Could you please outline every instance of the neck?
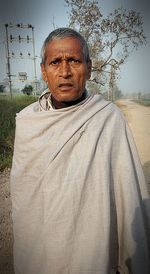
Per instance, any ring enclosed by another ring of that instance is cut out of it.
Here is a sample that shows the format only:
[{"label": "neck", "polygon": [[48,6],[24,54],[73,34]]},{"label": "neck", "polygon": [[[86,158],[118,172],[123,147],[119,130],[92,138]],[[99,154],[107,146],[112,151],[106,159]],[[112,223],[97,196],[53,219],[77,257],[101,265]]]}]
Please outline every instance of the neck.
[{"label": "neck", "polygon": [[87,95],[86,91],[84,91],[81,97],[74,101],[64,102],[58,102],[51,94],[51,98],[52,104],[55,108],[56,109],[64,108],[69,107],[75,105],[79,103],[85,99]]}]

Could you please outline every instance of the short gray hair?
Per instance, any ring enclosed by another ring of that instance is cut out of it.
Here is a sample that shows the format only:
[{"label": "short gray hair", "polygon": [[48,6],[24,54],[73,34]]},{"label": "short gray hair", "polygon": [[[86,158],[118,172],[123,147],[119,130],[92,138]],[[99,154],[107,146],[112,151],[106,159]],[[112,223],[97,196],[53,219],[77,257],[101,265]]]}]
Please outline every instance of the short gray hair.
[{"label": "short gray hair", "polygon": [[89,51],[87,43],[81,34],[74,30],[70,28],[58,28],[53,31],[48,35],[43,44],[41,51],[41,63],[44,64],[45,64],[45,60],[46,58],[45,53],[47,44],[54,40],[59,39],[65,38],[67,37],[71,37],[75,38],[79,40],[82,46],[83,50],[83,54],[86,62],[88,63],[90,60]]}]

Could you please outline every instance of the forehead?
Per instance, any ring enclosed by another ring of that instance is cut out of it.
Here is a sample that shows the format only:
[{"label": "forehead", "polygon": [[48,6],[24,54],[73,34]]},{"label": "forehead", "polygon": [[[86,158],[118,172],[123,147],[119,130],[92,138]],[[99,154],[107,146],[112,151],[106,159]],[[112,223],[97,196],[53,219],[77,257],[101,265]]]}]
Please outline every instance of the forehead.
[{"label": "forehead", "polygon": [[76,55],[83,56],[83,48],[81,43],[79,39],[71,37],[65,37],[67,38],[63,38],[55,39],[49,42],[46,46],[45,51],[46,57],[56,55],[54,56],[60,55],[60,56],[65,54],[66,55]]}]

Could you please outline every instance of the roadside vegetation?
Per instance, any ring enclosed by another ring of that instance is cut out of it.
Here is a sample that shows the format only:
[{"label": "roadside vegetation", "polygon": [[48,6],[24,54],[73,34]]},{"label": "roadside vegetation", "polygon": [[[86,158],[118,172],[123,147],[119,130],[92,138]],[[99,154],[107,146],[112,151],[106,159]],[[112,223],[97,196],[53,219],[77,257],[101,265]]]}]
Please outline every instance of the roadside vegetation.
[{"label": "roadside vegetation", "polygon": [[135,102],[142,105],[146,106],[150,106],[150,99],[141,99],[139,100],[132,100]]},{"label": "roadside vegetation", "polygon": [[23,95],[15,95],[11,100],[10,96],[0,96],[0,171],[2,171],[6,168],[7,168],[11,167],[13,151],[14,140],[15,132],[15,117],[18,112],[31,103],[37,100],[37,97],[33,96]]}]

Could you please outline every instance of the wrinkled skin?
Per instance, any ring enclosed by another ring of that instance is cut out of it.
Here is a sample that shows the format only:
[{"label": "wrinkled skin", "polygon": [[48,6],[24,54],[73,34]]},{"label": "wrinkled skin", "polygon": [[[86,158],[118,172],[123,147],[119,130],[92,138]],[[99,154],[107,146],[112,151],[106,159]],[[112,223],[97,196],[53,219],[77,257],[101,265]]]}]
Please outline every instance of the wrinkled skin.
[{"label": "wrinkled skin", "polygon": [[86,80],[90,78],[91,74],[91,60],[87,63],[84,58],[82,46],[79,40],[71,37],[66,37],[68,38],[64,38],[51,41],[46,47],[46,54],[45,63],[41,65],[41,69],[43,78],[47,83],[52,96],[53,102],[56,108],[61,108],[66,106],[70,102],[74,102],[79,101],[82,97],[85,90]]}]

